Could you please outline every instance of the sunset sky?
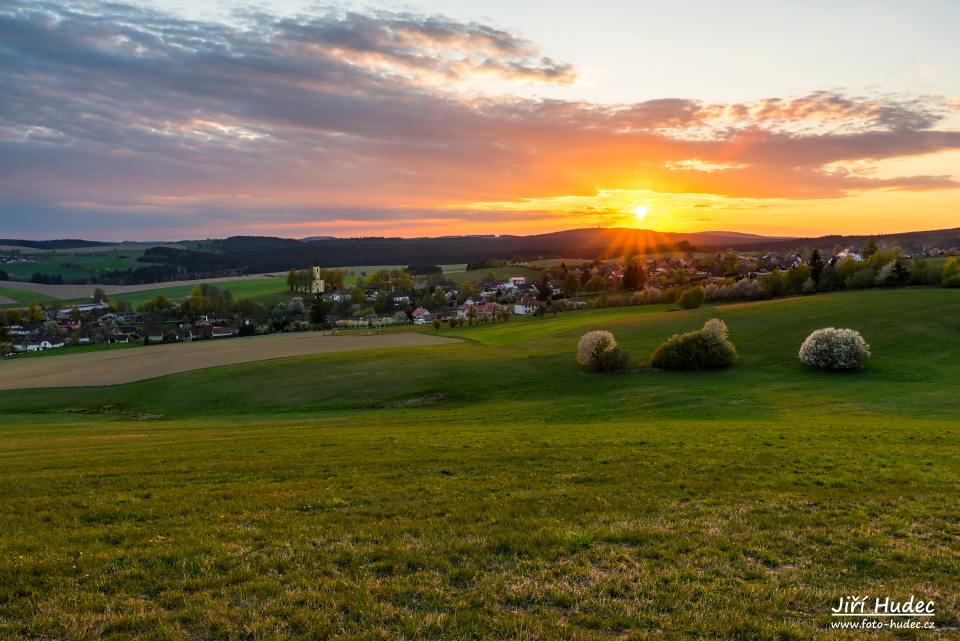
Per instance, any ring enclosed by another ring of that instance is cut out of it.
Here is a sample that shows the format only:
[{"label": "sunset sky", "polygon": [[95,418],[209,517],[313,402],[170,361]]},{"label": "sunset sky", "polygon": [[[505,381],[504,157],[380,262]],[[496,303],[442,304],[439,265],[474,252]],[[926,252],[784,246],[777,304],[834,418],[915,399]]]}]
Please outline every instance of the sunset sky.
[{"label": "sunset sky", "polygon": [[669,231],[728,230],[780,235],[887,232],[960,227],[960,2],[862,0],[795,2],[426,1],[409,4],[316,4],[289,0],[266,3],[160,0],[128,4],[3,0],[0,4],[0,237],[164,240],[255,235],[413,236],[488,233],[523,234],[582,227],[627,226]]}]

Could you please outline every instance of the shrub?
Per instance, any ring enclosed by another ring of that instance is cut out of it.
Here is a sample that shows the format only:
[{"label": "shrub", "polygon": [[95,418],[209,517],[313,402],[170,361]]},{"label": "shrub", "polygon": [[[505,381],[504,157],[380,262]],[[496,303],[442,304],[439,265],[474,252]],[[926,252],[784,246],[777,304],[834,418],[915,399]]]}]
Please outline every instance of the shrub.
[{"label": "shrub", "polygon": [[692,288],[686,289],[680,296],[677,302],[680,307],[684,309],[693,309],[697,308],[703,304],[705,300],[705,290],[701,287],[697,286]]},{"label": "shrub", "polygon": [[648,286],[641,290],[636,292],[631,295],[631,304],[654,304],[660,302],[662,295],[661,290],[655,287]]},{"label": "shrub", "polygon": [[941,285],[945,287],[949,287],[953,288],[960,287],[960,261],[958,261],[957,257],[953,256],[946,261],[941,273]]},{"label": "shrub", "polygon": [[853,273],[853,275],[845,279],[844,282],[847,289],[861,289],[873,287],[875,283],[875,273],[869,268],[863,268]]},{"label": "shrub", "polygon": [[724,322],[718,319],[711,319],[706,322],[702,329],[672,336],[657,348],[651,359],[651,366],[668,370],[701,370],[728,367],[736,361],[736,349],[733,343],[729,340],[727,327]]},{"label": "shrub", "polygon": [[850,329],[839,329],[830,327],[817,330],[811,333],[802,344],[799,353],[799,357],[802,363],[809,367],[825,370],[851,370],[861,368],[871,355],[868,345],[857,331]]},{"label": "shrub", "polygon": [[626,368],[629,361],[628,354],[616,347],[616,340],[610,332],[603,330],[589,332],[583,335],[578,343],[577,354],[577,361],[583,366],[595,371],[602,372],[618,371]]},{"label": "shrub", "polygon": [[763,296],[763,290],[760,282],[755,279],[742,279],[729,285],[723,285],[718,294],[718,298],[729,299],[757,299]]}]

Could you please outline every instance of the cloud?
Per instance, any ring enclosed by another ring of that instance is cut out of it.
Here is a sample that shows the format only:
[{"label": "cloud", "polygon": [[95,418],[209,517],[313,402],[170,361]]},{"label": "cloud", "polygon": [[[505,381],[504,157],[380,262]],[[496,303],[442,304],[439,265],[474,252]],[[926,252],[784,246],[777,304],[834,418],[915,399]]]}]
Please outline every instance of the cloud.
[{"label": "cloud", "polygon": [[960,133],[941,127],[956,105],[938,96],[851,96],[839,90],[725,105],[677,97],[614,105],[481,93],[486,78],[515,83],[571,83],[577,76],[573,65],[553,60],[526,39],[497,27],[416,13],[329,11],[289,19],[252,11],[231,24],[187,20],[159,11],[121,4],[8,1],[0,6],[0,157],[0,191],[7,197],[0,214],[5,221],[32,207],[50,217],[60,211],[60,228],[82,233],[84,221],[101,220],[130,226],[153,225],[158,217],[174,217],[184,227],[192,218],[228,232],[244,225],[344,219],[343,211],[363,211],[373,221],[378,211],[420,218],[451,216],[475,203],[597,193],[598,189],[646,189],[674,193],[701,193],[750,198],[829,198],[864,190],[923,190],[957,188],[954,177],[928,175],[879,178],[830,170],[833,163],[934,153],[960,147]]}]

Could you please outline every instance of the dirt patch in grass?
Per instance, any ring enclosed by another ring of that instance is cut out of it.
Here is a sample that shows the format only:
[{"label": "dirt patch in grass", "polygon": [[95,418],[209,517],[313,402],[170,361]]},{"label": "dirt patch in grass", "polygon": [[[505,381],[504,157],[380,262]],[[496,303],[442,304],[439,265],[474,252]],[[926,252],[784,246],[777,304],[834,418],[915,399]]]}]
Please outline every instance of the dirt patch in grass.
[{"label": "dirt patch in grass", "polygon": [[418,407],[432,405],[446,400],[448,396],[442,393],[435,393],[421,396],[398,400],[374,404],[374,408],[383,409],[413,407]]},{"label": "dirt patch in grass", "polygon": [[122,415],[135,420],[156,420],[164,417],[159,414],[143,413],[137,412],[113,405],[106,405],[94,408],[68,408],[61,410],[61,413],[76,413],[89,414],[108,415],[113,414]]}]

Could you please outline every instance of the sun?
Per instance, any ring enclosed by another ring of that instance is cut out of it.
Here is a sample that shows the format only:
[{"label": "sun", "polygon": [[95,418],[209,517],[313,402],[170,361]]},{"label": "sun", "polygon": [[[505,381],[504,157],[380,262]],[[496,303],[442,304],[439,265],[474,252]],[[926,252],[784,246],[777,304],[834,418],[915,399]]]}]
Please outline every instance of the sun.
[{"label": "sun", "polygon": [[638,205],[634,210],[634,214],[637,221],[643,221],[646,217],[648,212],[648,208],[644,205]]}]

